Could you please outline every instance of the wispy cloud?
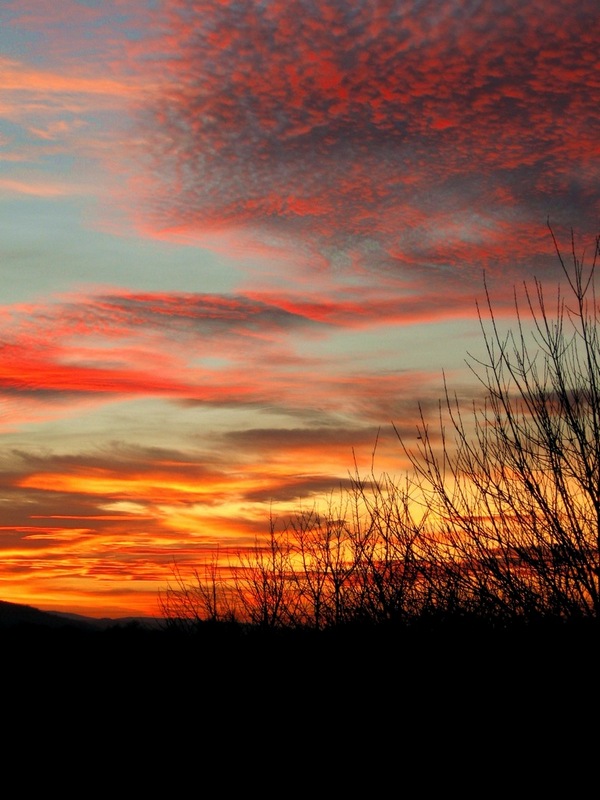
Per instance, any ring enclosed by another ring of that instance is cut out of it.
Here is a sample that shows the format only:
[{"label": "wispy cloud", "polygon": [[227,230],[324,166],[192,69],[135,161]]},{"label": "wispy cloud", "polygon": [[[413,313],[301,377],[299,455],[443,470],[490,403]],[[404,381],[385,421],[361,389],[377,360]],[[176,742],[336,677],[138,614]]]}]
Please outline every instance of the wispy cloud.
[{"label": "wispy cloud", "polygon": [[[361,311],[357,304],[290,303],[287,298],[188,294],[120,293],[74,298],[34,305],[5,306],[0,324],[3,340],[0,363],[0,388],[7,403],[21,398],[26,405],[6,418],[11,427],[30,418],[28,403],[46,407],[45,415],[67,415],[72,403],[105,403],[118,399],[154,396],[177,402],[217,405],[266,405],[299,410],[313,407],[345,409],[371,418],[383,412],[388,420],[402,395],[416,383],[426,384],[425,374],[405,370],[382,373],[373,362],[370,368],[322,346],[332,334],[394,323],[398,318],[424,319],[415,309],[414,313],[381,299]],[[311,393],[303,390],[309,380]]]},{"label": "wispy cloud", "polygon": [[75,193],[75,189],[71,186],[67,185],[62,185],[52,180],[45,183],[39,182],[31,182],[19,180],[5,179],[0,179],[0,196],[8,194],[26,195],[49,198],[69,195]]},{"label": "wispy cloud", "polygon": [[33,69],[26,64],[10,59],[0,58],[0,89],[4,92],[29,92],[46,96],[50,95],[104,95],[112,97],[124,96],[129,98],[134,92],[134,86],[130,83],[100,76],[74,76],[41,68]]}]

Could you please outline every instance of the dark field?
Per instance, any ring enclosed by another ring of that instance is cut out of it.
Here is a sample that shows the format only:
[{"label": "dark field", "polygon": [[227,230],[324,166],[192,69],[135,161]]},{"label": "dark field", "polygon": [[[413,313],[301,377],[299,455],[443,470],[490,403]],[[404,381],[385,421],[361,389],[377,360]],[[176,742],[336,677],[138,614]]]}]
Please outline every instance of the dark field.
[{"label": "dark field", "polygon": [[[589,727],[598,714],[598,630],[595,624],[498,630],[459,622],[412,629],[351,627],[321,632],[292,630],[264,631],[229,625],[203,624],[189,634],[136,622],[93,627],[71,621],[43,624],[38,620],[4,625],[0,631],[5,730],[10,732],[10,749],[51,753],[52,773],[58,760],[91,759],[99,781],[131,787],[186,791],[191,774],[209,792],[245,796],[251,789],[286,796],[312,792],[315,781],[324,793],[380,797],[401,769],[412,787],[406,797],[471,787],[473,798],[502,786],[508,793],[517,782],[535,792],[562,779],[567,797],[593,763],[594,736]],[[280,787],[297,770],[293,791]],[[69,768],[69,782],[78,790],[77,772]],[[569,765],[581,759],[585,762],[573,772]]]}]

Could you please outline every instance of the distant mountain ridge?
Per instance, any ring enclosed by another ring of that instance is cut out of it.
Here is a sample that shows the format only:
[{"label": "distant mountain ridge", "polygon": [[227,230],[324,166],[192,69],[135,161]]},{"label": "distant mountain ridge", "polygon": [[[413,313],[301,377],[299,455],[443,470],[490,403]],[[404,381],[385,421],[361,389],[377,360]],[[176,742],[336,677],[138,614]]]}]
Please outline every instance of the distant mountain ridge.
[{"label": "distant mountain ridge", "polygon": [[163,621],[157,618],[147,617],[103,618],[98,619],[77,614],[58,612],[43,611],[32,606],[0,600],[0,630],[20,626],[31,626],[53,628],[73,627],[88,630],[104,630],[112,627],[136,624],[146,627],[156,628],[162,625]]}]

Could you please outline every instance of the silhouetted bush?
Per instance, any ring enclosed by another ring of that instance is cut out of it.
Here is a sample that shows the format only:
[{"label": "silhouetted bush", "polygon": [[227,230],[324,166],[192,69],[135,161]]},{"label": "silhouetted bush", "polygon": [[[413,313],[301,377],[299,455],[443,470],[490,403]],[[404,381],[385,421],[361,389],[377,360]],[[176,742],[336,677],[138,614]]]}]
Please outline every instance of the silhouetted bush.
[{"label": "silhouetted bush", "polygon": [[433,634],[467,642],[491,635],[525,646],[529,640],[566,637],[566,624],[574,636],[587,636],[600,619],[600,368],[599,309],[595,294],[595,271],[600,244],[596,238],[591,266],[586,268],[572,246],[572,263],[567,265],[550,230],[565,282],[550,300],[538,279],[513,294],[517,328],[501,331],[486,285],[486,315],[478,308],[485,356],[467,359],[481,390],[467,409],[447,387],[434,425],[422,413],[414,445],[397,435],[411,468],[401,483],[387,476],[352,474],[350,486],[324,508],[304,509],[278,527],[271,517],[269,533],[250,553],[220,554],[188,581],[179,572],[160,598],[167,624],[205,641],[217,642],[216,630],[246,641],[260,635],[263,641],[308,641],[308,632],[323,634],[318,641],[372,640],[375,627],[379,641],[424,640]]}]

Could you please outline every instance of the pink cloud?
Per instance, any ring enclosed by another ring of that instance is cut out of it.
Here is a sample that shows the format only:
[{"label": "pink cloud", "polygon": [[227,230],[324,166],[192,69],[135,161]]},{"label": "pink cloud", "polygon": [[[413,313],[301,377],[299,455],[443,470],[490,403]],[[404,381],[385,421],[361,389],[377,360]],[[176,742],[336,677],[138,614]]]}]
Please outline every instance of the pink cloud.
[{"label": "pink cloud", "polygon": [[33,92],[38,93],[100,95],[132,97],[136,87],[131,83],[96,75],[82,76],[70,75],[40,68],[33,68],[21,62],[0,58],[0,89],[7,92]]},{"label": "pink cloud", "polygon": [[73,194],[77,190],[72,186],[62,184],[53,180],[45,182],[36,180],[29,182],[24,180],[4,179],[0,179],[0,194],[22,194],[40,197],[58,197]]}]

